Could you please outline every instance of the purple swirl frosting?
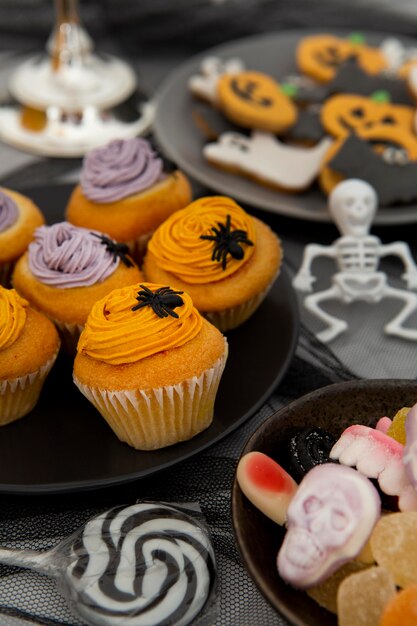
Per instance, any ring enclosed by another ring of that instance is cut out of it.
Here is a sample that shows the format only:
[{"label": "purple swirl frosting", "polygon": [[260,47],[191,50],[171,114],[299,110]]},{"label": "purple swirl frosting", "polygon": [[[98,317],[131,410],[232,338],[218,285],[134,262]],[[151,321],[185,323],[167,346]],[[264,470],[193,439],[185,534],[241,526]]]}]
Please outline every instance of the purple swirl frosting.
[{"label": "purple swirl frosting", "polygon": [[132,138],[125,140],[114,140],[104,147],[95,149],[88,153],[84,159],[80,182],[84,195],[94,202],[105,203],[116,201],[147,189],[164,178],[163,169],[163,162],[152,148],[149,142],[142,138]]},{"label": "purple swirl frosting", "polygon": [[17,220],[19,213],[18,207],[12,198],[4,192],[0,191],[0,232],[4,231],[13,225]]},{"label": "purple swirl frosting", "polygon": [[28,252],[29,267],[33,275],[42,283],[61,288],[82,287],[89,286],[103,281],[115,271],[119,264],[120,260],[107,250],[100,240],[101,233],[74,226],[67,222],[62,222],[49,226],[42,226],[36,229],[33,242],[29,245]]}]

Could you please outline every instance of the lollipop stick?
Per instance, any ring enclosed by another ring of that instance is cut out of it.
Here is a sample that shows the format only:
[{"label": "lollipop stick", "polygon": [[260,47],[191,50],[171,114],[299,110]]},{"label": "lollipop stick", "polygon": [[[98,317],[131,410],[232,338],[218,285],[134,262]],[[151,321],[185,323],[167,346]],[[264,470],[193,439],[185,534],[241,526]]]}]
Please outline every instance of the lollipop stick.
[{"label": "lollipop stick", "polygon": [[55,555],[53,551],[39,552],[32,550],[25,550],[0,548],[0,564],[9,565],[29,569],[52,576],[58,575],[59,571],[57,560],[57,555]]}]

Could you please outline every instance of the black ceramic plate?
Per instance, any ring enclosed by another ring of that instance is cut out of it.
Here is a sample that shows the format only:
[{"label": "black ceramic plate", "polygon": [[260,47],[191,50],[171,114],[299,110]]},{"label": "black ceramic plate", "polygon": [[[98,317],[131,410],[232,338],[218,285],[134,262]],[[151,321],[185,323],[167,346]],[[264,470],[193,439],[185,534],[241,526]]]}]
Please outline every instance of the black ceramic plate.
[{"label": "black ceramic plate", "polygon": [[[247,178],[218,169],[211,165],[203,158],[202,151],[204,143],[202,136],[193,122],[192,117],[193,100],[188,89],[188,78],[198,72],[202,60],[208,56],[217,56],[223,59],[237,57],[243,60],[247,68],[267,73],[278,79],[296,73],[295,50],[299,39],[315,31],[297,30],[278,33],[268,33],[234,41],[208,50],[194,57],[175,70],[163,84],[157,94],[154,130],[160,144],[171,158],[188,174],[209,188],[232,197],[238,201],[275,213],[306,220],[332,222],[326,207],[326,197],[316,188],[300,194],[287,194],[257,183]],[[417,204],[400,207],[381,208],[377,213],[374,223],[379,225],[417,222]],[[389,34],[365,33],[367,43],[378,45]],[[401,41],[408,46],[417,46],[416,40],[400,37]],[[338,29],[331,29],[335,35],[346,36],[350,31]]]},{"label": "black ceramic plate", "polygon": [[[252,451],[260,451],[280,462],[287,442],[295,432],[309,426],[319,426],[338,436],[349,424],[358,423],[374,426],[378,418],[386,415],[392,417],[400,407],[414,405],[417,400],[417,380],[361,380],[327,386],[302,397],[276,413],[259,427],[247,443],[242,454]],[[284,529],[271,521],[252,505],[243,494],[235,480],[232,497],[233,524],[238,545],[244,561],[252,577],[273,607],[295,626],[337,626],[336,616],[321,607],[305,593],[292,588],[279,577],[276,567],[276,557],[284,536]]]},{"label": "black ceramic plate", "polygon": [[[240,328],[228,333],[230,350],[227,364],[217,397],[214,421],[208,429],[191,440],[161,450],[150,452],[136,451],[118,440],[99,414],[72,383],[72,361],[63,355],[59,358],[46,382],[39,402],[33,411],[22,419],[0,429],[0,492],[15,493],[49,493],[80,490],[118,484],[146,476],[190,457],[229,434],[253,414],[266,400],[286,372],[295,348],[298,331],[298,313],[296,301],[289,279],[283,271],[259,309],[252,318]],[[43,210],[49,222],[62,220],[64,207],[70,191],[69,187],[24,190]]]}]

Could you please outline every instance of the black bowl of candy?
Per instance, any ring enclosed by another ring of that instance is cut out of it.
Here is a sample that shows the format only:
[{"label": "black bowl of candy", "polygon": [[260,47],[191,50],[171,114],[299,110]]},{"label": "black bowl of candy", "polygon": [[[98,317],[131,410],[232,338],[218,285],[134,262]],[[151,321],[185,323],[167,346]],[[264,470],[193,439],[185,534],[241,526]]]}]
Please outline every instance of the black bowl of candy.
[{"label": "black bowl of candy", "polygon": [[253,579],[274,608],[294,626],[387,626],[398,623],[398,604],[405,607],[407,617],[417,599],[417,443],[417,407],[410,411],[417,401],[417,380],[389,380],[350,381],[321,388],[293,402],[277,412],[259,427],[246,444],[239,462],[232,495],[232,510],[235,535],[244,562]]}]

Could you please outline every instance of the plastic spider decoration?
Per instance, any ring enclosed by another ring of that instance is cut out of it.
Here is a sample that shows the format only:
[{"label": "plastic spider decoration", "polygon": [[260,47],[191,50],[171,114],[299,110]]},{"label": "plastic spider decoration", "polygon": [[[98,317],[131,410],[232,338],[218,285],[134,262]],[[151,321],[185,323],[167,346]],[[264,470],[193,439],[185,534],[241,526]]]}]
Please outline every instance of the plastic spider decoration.
[{"label": "plastic spider decoration", "polygon": [[179,294],[183,294],[183,291],[175,291],[168,287],[161,287],[155,290],[155,292],[152,291],[144,285],[140,285],[141,289],[138,293],[136,299],[139,302],[130,310],[134,311],[146,306],[151,306],[154,312],[161,318],[168,317],[169,315],[175,318],[179,317],[177,313],[172,309],[182,306],[184,303]]},{"label": "plastic spider decoration", "polygon": [[123,263],[128,267],[133,267],[134,265],[130,258],[128,257],[129,249],[127,245],[123,243],[118,243],[114,241],[106,236],[91,232],[92,235],[100,239],[100,243],[106,246],[106,250],[112,254],[113,254],[113,259],[115,262],[117,258],[120,258]]},{"label": "plastic spider decoration", "polygon": [[230,254],[234,259],[241,260],[244,256],[244,250],[241,244],[245,244],[251,246],[255,245],[247,237],[247,232],[239,229],[232,230],[231,225],[231,216],[227,215],[225,224],[218,222],[218,228],[212,227],[213,235],[201,235],[200,238],[204,240],[210,240],[215,243],[211,260],[221,262],[223,271],[226,269],[227,261],[227,255]]}]

